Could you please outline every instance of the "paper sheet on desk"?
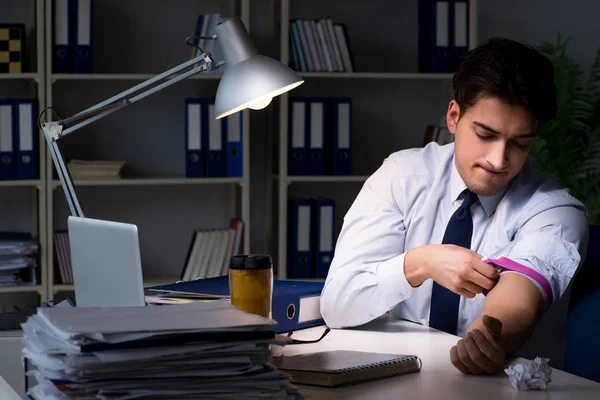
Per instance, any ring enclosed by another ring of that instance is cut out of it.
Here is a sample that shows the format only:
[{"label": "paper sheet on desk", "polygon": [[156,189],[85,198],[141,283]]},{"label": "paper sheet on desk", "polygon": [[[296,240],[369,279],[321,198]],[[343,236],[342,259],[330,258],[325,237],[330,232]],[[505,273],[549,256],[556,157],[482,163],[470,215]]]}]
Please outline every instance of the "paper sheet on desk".
[{"label": "paper sheet on desk", "polygon": [[[71,398],[83,399],[86,391],[97,391],[97,396],[89,399],[104,399],[119,400],[143,398],[158,398],[162,400],[171,399],[194,398],[210,399],[215,398],[255,399],[264,398],[269,399],[280,398],[284,399],[303,398],[301,397],[290,397],[289,383],[281,383],[281,372],[265,370],[244,376],[235,376],[216,382],[213,377],[208,378],[145,380],[136,381],[136,388],[121,379],[113,382],[92,382],[88,384],[75,384],[69,385]],[[50,393],[60,394],[48,381],[44,382],[44,378],[39,375],[35,378],[42,380],[46,386],[46,391],[43,396],[38,398],[46,400],[50,398]],[[64,397],[56,397],[56,399],[64,399]]]},{"label": "paper sheet on desk", "polygon": [[[30,373],[39,383],[31,392],[31,398],[45,400],[60,395],[59,399],[120,399],[153,398],[157,399],[208,398],[274,398],[299,399],[304,398],[289,381],[289,376],[269,365],[269,346],[277,342],[274,331],[275,321],[240,311],[227,302],[207,302],[153,307],[77,308],[42,308],[24,324],[24,355],[37,369]],[[64,391],[56,393],[58,387]]]},{"label": "paper sheet on desk", "polygon": [[231,332],[253,330],[267,330],[275,326],[277,322],[252,314],[239,314],[237,309],[225,302],[196,302],[187,304],[175,305],[164,307],[108,307],[56,308],[40,308],[38,314],[48,329],[52,330],[52,335],[75,345],[84,345],[90,342],[117,343],[126,341],[137,340],[186,331],[190,333],[197,332],[211,332],[226,331]]},{"label": "paper sheet on desk", "polygon": [[[267,370],[254,371],[244,374],[229,375],[228,377],[218,380],[222,383],[227,384],[238,384],[243,383],[249,379],[253,382],[263,384],[271,384],[270,380],[277,380],[280,376],[279,371]],[[153,388],[164,389],[166,384],[177,385],[177,388],[189,390],[191,386],[201,384],[203,386],[208,383],[214,382],[213,377],[191,377],[193,378],[164,380],[159,381],[154,379],[149,380],[137,381],[144,384],[145,388]],[[74,388],[100,389],[105,388],[105,383],[101,382],[91,382],[84,385],[75,384],[71,385]],[[110,390],[123,390],[128,388],[132,385],[119,379],[110,383]]]}]

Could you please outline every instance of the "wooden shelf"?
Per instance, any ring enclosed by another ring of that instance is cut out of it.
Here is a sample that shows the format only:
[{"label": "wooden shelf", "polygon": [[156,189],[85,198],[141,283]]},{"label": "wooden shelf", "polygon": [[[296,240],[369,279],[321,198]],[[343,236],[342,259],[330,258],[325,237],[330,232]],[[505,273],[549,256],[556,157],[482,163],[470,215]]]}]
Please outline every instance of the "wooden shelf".
[{"label": "wooden shelf", "polygon": [[41,74],[35,73],[0,73],[0,80],[34,80],[39,81],[41,77]]},{"label": "wooden shelf", "polygon": [[[51,77],[52,82],[59,80],[119,80],[142,81],[153,78],[160,74],[151,74],[129,73],[124,74],[112,73],[93,73],[91,74],[52,74]],[[211,73],[205,73],[201,72],[187,79],[214,80],[219,80],[223,74]]]},{"label": "wooden shelf", "polygon": [[[341,176],[288,176],[285,178],[288,183],[314,182],[331,183],[340,183],[359,182],[363,182],[370,176],[366,175],[348,175],[344,176],[340,175]],[[277,175],[273,178],[278,179],[282,179]]]},{"label": "wooden shelf", "polygon": [[35,187],[39,189],[42,187],[43,183],[41,180],[4,180],[0,181],[0,187],[25,187],[30,186]]},{"label": "wooden shelf", "polygon": [[6,286],[0,287],[0,293],[11,293],[32,292],[41,292],[42,290],[42,286],[40,285],[23,285],[19,286]]},{"label": "wooden shelf", "polygon": [[[128,179],[100,180],[75,180],[74,182],[75,186],[152,186],[175,185],[187,185],[210,184],[241,184],[244,182],[243,178],[229,178],[223,177],[221,178],[150,178]],[[51,187],[55,188],[60,186],[60,180],[54,180]]]},{"label": "wooden shelf", "polygon": [[[452,80],[453,74],[446,73],[403,73],[379,72],[298,72],[299,76],[306,78],[333,79],[367,79],[382,80],[413,80],[417,79],[430,80]],[[127,74],[109,73],[94,73],[92,74],[52,74],[50,79],[54,82],[58,80],[137,80],[141,81],[153,78],[159,74],[141,74],[131,73]],[[187,79],[214,80],[219,80],[223,74],[207,73],[201,72]]]},{"label": "wooden shelf", "polygon": [[56,291],[74,291],[74,285],[64,284],[60,284],[58,285],[53,285],[53,290]]},{"label": "wooden shelf", "polygon": [[417,79],[432,80],[451,80],[454,74],[436,73],[397,73],[375,72],[297,72],[301,77],[310,78],[333,79],[360,79],[389,80],[413,80]]}]

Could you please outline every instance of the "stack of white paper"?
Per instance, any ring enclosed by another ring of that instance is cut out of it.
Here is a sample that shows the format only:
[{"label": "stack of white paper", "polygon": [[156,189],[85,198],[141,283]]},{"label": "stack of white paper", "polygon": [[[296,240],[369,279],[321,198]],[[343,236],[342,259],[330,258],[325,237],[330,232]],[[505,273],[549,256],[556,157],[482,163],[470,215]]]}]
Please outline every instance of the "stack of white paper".
[{"label": "stack of white paper", "polygon": [[278,370],[268,363],[270,344],[277,344],[273,330],[275,321],[241,311],[226,302],[215,301],[164,306],[99,308],[41,308],[23,324],[24,336],[24,355],[34,367],[26,373],[37,381],[28,393],[33,399],[101,399],[110,400],[149,399],[221,399],[225,398],[246,399],[303,399],[296,387],[290,384],[290,376]]}]

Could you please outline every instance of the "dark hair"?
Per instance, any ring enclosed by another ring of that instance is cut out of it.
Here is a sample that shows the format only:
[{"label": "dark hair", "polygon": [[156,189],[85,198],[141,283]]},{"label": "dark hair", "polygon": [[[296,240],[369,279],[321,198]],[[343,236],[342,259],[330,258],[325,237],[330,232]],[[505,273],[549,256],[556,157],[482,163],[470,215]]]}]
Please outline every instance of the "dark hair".
[{"label": "dark hair", "polygon": [[482,97],[495,97],[511,105],[520,105],[529,110],[538,121],[543,122],[553,119],[556,113],[556,88],[554,82],[554,70],[551,61],[533,47],[504,38],[491,38],[467,53],[461,61],[457,71],[453,78],[453,86],[455,99],[460,107],[461,116]]}]

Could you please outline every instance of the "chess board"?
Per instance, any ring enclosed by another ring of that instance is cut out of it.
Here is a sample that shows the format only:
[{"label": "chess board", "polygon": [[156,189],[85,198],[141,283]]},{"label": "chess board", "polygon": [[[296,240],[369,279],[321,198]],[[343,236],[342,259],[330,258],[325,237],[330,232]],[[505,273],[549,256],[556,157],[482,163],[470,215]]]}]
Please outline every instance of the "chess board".
[{"label": "chess board", "polygon": [[19,73],[23,72],[24,37],[24,25],[20,24],[0,24],[0,73]]}]

